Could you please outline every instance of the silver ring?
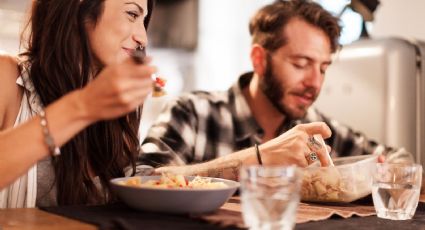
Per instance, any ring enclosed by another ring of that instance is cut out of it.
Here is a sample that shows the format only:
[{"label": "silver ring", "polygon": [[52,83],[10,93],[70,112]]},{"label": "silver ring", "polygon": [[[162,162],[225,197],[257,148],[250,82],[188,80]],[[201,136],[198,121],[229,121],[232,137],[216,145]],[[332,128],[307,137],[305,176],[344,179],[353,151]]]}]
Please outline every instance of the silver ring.
[{"label": "silver ring", "polygon": [[320,150],[322,147],[321,143],[313,136],[310,136],[308,139],[308,146],[309,146],[311,150],[316,151]]},{"label": "silver ring", "polygon": [[309,157],[310,160],[314,162],[314,161],[318,160],[318,156],[316,152],[311,152],[308,157]]}]

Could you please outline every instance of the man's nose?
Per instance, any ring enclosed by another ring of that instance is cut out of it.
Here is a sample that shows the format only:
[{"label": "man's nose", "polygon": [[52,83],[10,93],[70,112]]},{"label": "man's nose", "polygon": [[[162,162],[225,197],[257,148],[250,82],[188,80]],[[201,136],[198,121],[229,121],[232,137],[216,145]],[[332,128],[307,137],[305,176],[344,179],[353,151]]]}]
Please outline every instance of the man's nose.
[{"label": "man's nose", "polygon": [[320,89],[322,85],[323,81],[323,75],[320,69],[321,68],[317,68],[313,67],[315,68],[311,68],[306,77],[304,83],[307,87],[315,88],[316,89]]}]

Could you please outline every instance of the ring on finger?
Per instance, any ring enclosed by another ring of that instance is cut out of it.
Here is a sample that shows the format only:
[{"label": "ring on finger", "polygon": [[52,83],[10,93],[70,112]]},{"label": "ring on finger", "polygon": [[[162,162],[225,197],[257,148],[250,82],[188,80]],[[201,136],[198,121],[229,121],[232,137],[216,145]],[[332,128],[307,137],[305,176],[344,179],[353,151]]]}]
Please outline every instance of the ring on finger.
[{"label": "ring on finger", "polygon": [[310,136],[308,139],[308,145],[311,150],[316,151],[320,150],[322,147],[321,143],[313,136]]},{"label": "ring on finger", "polygon": [[316,152],[311,152],[308,156],[309,160],[313,162],[317,160],[318,160],[318,156]]}]

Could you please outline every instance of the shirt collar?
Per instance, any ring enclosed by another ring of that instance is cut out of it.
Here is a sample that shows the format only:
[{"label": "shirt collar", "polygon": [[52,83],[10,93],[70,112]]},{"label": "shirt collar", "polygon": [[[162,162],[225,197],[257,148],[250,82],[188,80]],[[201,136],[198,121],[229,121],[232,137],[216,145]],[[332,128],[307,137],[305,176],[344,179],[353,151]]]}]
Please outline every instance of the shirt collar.
[{"label": "shirt collar", "polygon": [[256,121],[252,114],[249,106],[243,94],[243,89],[248,86],[253,76],[253,72],[249,72],[244,74],[240,76],[237,82],[228,90],[229,94],[229,104],[231,109],[234,116],[235,137],[237,142],[245,141],[250,139],[258,144],[261,140],[263,135],[263,131]]},{"label": "shirt collar", "polygon": [[[235,132],[236,142],[245,141],[250,139],[256,143],[261,143],[264,132],[257,122],[254,117],[243,93],[243,89],[248,86],[253,76],[253,72],[249,72],[240,76],[238,80],[228,91],[229,95],[228,102],[234,115],[235,121]],[[277,130],[276,136],[277,136],[287,131],[298,124],[305,123],[311,120],[317,120],[312,117],[316,113],[312,112],[313,108],[308,109],[307,116],[301,119],[295,120],[289,120],[287,119],[281,124]]]}]

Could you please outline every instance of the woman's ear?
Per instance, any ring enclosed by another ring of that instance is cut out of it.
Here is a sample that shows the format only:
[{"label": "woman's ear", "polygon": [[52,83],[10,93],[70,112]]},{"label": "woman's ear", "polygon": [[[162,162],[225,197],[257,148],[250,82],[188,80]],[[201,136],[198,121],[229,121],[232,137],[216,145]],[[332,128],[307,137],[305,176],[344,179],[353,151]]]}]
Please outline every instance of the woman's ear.
[{"label": "woman's ear", "polygon": [[255,73],[260,76],[263,76],[266,68],[266,50],[261,46],[257,44],[254,44],[251,49],[251,53],[250,55],[254,73]]}]

